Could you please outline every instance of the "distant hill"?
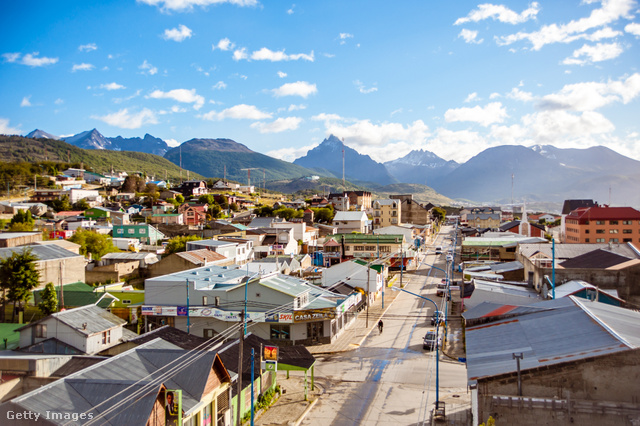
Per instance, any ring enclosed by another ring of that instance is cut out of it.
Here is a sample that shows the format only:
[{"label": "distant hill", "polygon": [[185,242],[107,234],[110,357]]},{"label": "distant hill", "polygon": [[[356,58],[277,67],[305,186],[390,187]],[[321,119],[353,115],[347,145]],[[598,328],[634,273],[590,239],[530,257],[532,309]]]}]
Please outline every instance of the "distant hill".
[{"label": "distant hill", "polygon": [[269,181],[295,178],[317,174],[309,169],[252,151],[244,145],[229,139],[191,139],[179,147],[171,149],[165,154],[165,158],[175,164],[194,171],[204,176],[223,178],[226,166],[226,177],[243,183],[247,183],[247,170],[241,169],[254,168],[251,172],[251,183],[257,186],[262,184],[264,180]]},{"label": "distant hill", "polygon": [[321,167],[328,170],[336,177],[342,177],[343,162],[342,161],[342,150],[344,145],[345,158],[345,179],[352,181],[372,182],[385,185],[397,182],[395,178],[389,174],[385,166],[371,159],[370,156],[361,154],[355,150],[343,144],[336,136],[331,135],[318,146],[311,150],[304,156],[295,160],[294,164],[309,168]]},{"label": "distant hill", "polygon": [[383,163],[392,176],[400,182],[421,184],[432,186],[445,176],[457,168],[460,165],[454,161],[448,161],[441,158],[432,152],[424,150],[413,150],[404,157]]},{"label": "distant hill", "polygon": [[163,157],[170,148],[165,141],[148,134],[145,134],[143,138],[136,137],[130,138],[123,138],[121,135],[114,138],[107,138],[112,144],[112,149],[126,151],[134,151],[151,153]]},{"label": "distant hill", "polygon": [[[112,168],[116,171],[141,172],[159,179],[170,179],[177,181],[180,177],[180,168],[164,158],[152,154],[136,152],[83,149],[74,146],[62,141],[51,139],[29,139],[17,136],[8,136],[0,135],[0,161],[9,162],[42,162],[46,161],[72,163],[82,163],[84,167],[99,173],[109,172]],[[191,177],[196,178],[203,177],[192,172]],[[186,179],[186,171],[181,173]]]},{"label": "distant hill", "polygon": [[82,132],[70,137],[64,138],[64,141],[72,145],[85,149],[90,149],[109,150],[113,149],[112,143],[95,128],[91,130]]},{"label": "distant hill", "polygon": [[431,187],[419,184],[401,183],[396,184],[392,184],[376,188],[372,191],[380,198],[387,198],[393,194],[399,195],[402,194],[413,194],[413,199],[421,203],[431,203],[435,205],[451,205],[456,204],[454,200],[439,193]]},{"label": "distant hill", "polygon": [[312,192],[319,195],[328,195],[329,193],[356,190],[369,190],[365,187],[359,186],[346,180],[344,186],[341,179],[330,177],[321,177],[315,181],[305,177],[301,178],[273,181],[267,183],[267,189],[288,194],[301,193],[309,194]]}]

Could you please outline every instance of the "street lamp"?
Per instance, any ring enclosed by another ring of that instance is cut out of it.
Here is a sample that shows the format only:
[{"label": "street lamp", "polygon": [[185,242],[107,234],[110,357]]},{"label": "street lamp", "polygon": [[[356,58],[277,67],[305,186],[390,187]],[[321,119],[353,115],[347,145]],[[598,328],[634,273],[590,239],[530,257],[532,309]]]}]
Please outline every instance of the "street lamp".
[{"label": "street lamp", "polygon": [[[439,322],[440,324],[439,317],[436,326],[436,339],[435,343],[436,347],[436,406],[439,401],[439,369],[438,336]],[[400,291],[408,293],[414,296],[428,301],[434,304],[435,313],[438,311],[438,307],[436,303],[432,300],[428,298],[406,290],[398,287],[392,286],[391,289],[395,291]]]}]

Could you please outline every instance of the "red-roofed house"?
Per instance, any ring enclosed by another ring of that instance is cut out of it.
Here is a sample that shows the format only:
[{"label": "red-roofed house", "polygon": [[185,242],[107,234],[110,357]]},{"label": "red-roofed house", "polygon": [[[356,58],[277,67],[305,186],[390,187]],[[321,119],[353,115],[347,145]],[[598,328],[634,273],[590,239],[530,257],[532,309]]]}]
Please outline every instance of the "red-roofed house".
[{"label": "red-roofed house", "polygon": [[578,208],[565,217],[566,235],[566,243],[625,243],[627,242],[640,243],[640,211],[630,207],[619,207],[598,206],[592,207]]}]

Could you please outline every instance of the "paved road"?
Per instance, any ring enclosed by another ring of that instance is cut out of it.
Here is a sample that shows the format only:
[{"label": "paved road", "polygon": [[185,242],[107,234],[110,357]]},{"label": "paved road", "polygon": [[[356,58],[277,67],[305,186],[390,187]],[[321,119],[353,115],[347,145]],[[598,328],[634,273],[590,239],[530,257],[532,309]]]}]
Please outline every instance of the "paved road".
[{"label": "paved road", "polygon": [[[303,425],[373,425],[390,424],[405,425],[420,424],[429,418],[428,411],[434,406],[436,381],[435,352],[423,350],[422,339],[428,329],[432,329],[428,320],[434,308],[432,304],[407,293],[401,293],[384,316],[384,332],[373,331],[360,348],[353,351],[318,358],[316,366],[316,377],[320,377],[327,388],[316,406],[305,420]],[[440,401],[460,396],[463,401],[466,396],[466,373],[464,365],[440,356]],[[438,301],[435,295],[435,283],[441,279],[427,276],[424,269],[415,274],[407,274],[410,278],[406,289]],[[429,255],[426,262],[434,261],[435,256]]]}]

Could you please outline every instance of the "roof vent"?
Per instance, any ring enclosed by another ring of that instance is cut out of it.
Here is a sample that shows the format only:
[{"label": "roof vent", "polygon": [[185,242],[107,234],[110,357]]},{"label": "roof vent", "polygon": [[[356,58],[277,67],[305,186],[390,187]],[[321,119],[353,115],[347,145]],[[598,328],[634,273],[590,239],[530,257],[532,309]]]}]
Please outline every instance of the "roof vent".
[{"label": "roof vent", "polygon": [[82,324],[83,331],[84,330],[88,329],[87,328],[87,324],[86,322]]},{"label": "roof vent", "polygon": [[225,275],[223,274],[218,274],[218,277],[223,278],[225,278]]}]

